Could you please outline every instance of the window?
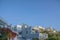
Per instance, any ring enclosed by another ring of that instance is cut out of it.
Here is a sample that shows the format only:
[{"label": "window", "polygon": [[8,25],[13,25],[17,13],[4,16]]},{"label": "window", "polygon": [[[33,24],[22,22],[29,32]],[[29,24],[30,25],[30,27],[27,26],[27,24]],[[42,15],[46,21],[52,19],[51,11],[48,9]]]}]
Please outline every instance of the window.
[{"label": "window", "polygon": [[19,32],[19,34],[22,34],[22,32]]},{"label": "window", "polygon": [[28,31],[26,31],[26,34],[28,34]]}]

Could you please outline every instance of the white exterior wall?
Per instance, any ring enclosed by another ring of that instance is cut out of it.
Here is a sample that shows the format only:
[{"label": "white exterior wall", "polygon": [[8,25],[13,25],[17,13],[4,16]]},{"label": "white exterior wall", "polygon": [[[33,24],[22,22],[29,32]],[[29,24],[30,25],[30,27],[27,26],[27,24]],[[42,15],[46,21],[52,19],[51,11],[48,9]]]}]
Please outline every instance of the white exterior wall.
[{"label": "white exterior wall", "polygon": [[40,33],[40,39],[44,39],[48,38],[48,34],[44,33]]}]

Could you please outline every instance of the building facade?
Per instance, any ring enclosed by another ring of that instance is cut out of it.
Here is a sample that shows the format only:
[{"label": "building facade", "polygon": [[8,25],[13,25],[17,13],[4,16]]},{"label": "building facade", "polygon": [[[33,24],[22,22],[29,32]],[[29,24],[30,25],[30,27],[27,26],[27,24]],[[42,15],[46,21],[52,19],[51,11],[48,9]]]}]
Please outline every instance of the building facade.
[{"label": "building facade", "polygon": [[14,28],[15,33],[17,30],[17,40],[33,40],[31,39],[35,38],[39,39],[41,37],[39,35],[41,34],[37,33],[36,33],[32,31],[32,27],[29,26],[25,24],[22,25],[18,26],[20,25],[16,25]]}]

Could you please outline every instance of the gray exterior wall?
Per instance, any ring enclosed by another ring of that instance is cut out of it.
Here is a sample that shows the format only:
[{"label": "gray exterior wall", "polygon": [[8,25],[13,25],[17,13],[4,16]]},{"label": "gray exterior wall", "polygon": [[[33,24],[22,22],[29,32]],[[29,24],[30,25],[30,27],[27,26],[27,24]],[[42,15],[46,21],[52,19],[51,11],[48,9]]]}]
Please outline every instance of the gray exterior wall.
[{"label": "gray exterior wall", "polygon": [[31,31],[32,28],[30,27],[26,27],[28,28],[22,28],[21,32],[20,30],[21,34],[18,35],[21,35],[20,39],[21,37],[21,40],[25,40],[29,39],[32,40],[32,38],[38,38],[39,40],[39,33],[32,33],[32,29]]},{"label": "gray exterior wall", "polygon": [[0,26],[1,28],[6,27],[9,25],[3,20],[5,19],[0,18]]}]

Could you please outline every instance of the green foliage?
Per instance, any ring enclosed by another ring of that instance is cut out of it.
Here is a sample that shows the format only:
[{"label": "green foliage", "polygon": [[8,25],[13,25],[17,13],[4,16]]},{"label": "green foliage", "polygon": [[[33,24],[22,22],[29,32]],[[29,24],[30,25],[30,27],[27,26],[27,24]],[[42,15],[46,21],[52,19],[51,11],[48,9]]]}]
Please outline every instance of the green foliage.
[{"label": "green foliage", "polygon": [[2,39],[5,40],[9,40],[6,38]]},{"label": "green foliage", "polygon": [[60,33],[57,32],[57,34],[49,33],[48,34],[48,38],[45,40],[60,40]]},{"label": "green foliage", "polygon": [[7,32],[3,32],[5,31],[1,32],[0,40],[7,40]]},{"label": "green foliage", "polygon": [[48,34],[48,38],[45,40],[60,40],[60,36],[57,36],[52,34]]},{"label": "green foliage", "polygon": [[52,37],[47,39],[45,40],[60,40],[60,37]]},{"label": "green foliage", "polygon": [[40,40],[37,38],[32,38],[32,40]]}]

